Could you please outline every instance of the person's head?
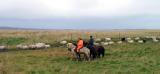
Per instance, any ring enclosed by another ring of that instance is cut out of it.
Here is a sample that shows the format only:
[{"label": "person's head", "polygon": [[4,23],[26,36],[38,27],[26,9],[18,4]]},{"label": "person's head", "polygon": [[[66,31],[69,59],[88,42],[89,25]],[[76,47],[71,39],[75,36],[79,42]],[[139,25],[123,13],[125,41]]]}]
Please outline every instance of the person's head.
[{"label": "person's head", "polygon": [[93,36],[90,36],[90,38],[93,38]]},{"label": "person's head", "polygon": [[82,40],[81,36],[80,38],[79,36],[78,40]]},{"label": "person's head", "polygon": [[73,40],[71,40],[67,42],[72,43],[73,43]]}]

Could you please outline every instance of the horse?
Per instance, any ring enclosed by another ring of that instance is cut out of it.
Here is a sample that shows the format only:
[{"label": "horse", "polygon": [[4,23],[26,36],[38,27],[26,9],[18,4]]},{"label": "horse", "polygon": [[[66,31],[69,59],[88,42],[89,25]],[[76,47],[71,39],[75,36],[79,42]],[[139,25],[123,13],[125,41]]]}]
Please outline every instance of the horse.
[{"label": "horse", "polygon": [[96,54],[98,58],[102,57],[102,59],[105,55],[105,48],[101,45],[93,45],[93,48],[96,49],[97,54],[96,52]]},{"label": "horse", "polygon": [[85,60],[90,60],[90,50],[88,48],[84,47],[82,49],[81,48],[79,53],[75,52],[76,46],[72,43],[68,43],[67,46],[68,50],[72,53],[73,57],[74,55],[76,59],[80,60],[80,54],[84,54]]},{"label": "horse", "polygon": [[86,46],[89,50],[90,48],[90,55],[91,59],[95,59],[97,55],[97,53],[96,49],[92,46],[88,46],[90,45]]},{"label": "horse", "polygon": [[105,48],[101,45],[94,45],[92,46],[88,45],[87,41],[85,44],[85,45],[88,49],[89,47],[91,54],[90,55],[94,60],[97,56],[99,59],[102,55],[103,58],[105,55]]}]

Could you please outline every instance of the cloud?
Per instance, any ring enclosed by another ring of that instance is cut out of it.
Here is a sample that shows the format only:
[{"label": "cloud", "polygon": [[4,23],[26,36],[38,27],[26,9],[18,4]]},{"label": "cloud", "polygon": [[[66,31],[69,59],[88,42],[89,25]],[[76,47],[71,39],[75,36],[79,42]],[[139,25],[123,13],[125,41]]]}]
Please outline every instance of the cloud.
[{"label": "cloud", "polygon": [[160,9],[159,11],[160,5],[160,1],[158,0],[0,0],[0,26],[22,27],[37,28],[56,28],[61,29],[65,28],[70,29],[103,29],[101,28],[108,29],[113,29],[140,28],[160,28],[159,23],[160,25]]},{"label": "cloud", "polygon": [[76,17],[107,17],[120,16],[124,16],[142,14],[153,14],[160,15],[160,10],[157,8],[160,8],[160,1],[156,0],[0,0],[0,17],[3,18],[50,18],[61,17],[65,18]]}]

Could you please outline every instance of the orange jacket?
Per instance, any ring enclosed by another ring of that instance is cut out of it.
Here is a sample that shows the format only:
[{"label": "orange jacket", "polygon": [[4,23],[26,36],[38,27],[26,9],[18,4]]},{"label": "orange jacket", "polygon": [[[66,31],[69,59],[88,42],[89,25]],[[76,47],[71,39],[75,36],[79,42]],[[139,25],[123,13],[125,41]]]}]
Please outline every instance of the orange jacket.
[{"label": "orange jacket", "polygon": [[83,49],[83,40],[79,40],[77,46],[77,51],[79,52],[82,47]]}]

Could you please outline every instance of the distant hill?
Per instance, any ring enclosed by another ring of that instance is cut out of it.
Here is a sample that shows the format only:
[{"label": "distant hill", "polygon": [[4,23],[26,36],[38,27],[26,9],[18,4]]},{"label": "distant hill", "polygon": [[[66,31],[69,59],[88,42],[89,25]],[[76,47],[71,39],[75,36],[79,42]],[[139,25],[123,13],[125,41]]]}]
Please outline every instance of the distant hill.
[{"label": "distant hill", "polygon": [[0,29],[19,29],[21,28],[17,28],[9,27],[0,27]]},{"label": "distant hill", "polygon": [[113,31],[117,32],[118,30],[118,32],[123,31],[140,31],[144,30],[142,31],[147,30],[160,30],[160,29],[47,29],[33,28],[24,28],[10,27],[0,27],[0,30],[60,30],[73,31],[73,30],[80,31],[101,31],[99,32],[104,31]]},{"label": "distant hill", "polygon": [[30,28],[22,28],[10,27],[0,27],[0,30],[40,30],[42,29]]}]

